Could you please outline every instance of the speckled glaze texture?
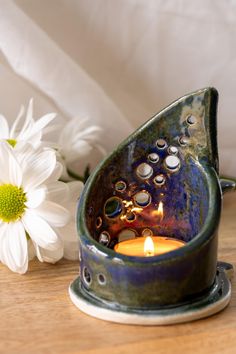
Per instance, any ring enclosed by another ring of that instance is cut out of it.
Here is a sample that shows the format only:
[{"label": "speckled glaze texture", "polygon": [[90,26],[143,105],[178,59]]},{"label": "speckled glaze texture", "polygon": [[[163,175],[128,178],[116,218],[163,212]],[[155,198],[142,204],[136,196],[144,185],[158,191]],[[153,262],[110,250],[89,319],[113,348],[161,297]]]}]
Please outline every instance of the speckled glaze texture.
[{"label": "speckled glaze texture", "polygon": [[[212,88],[205,88],[181,98],[153,117],[126,140],[105,160],[99,166],[87,182],[79,204],[77,221],[81,256],[80,285],[84,293],[111,308],[121,309],[155,309],[174,306],[188,302],[194,297],[201,297],[213,287],[215,281],[217,260],[217,231],[220,218],[222,193],[218,176],[218,161],[216,135],[216,125],[217,91]],[[143,236],[147,229],[153,235],[174,237],[186,242],[185,246],[176,250],[159,256],[149,257],[132,257],[116,253],[113,249],[115,244],[124,239]],[[161,218],[157,211],[161,201],[164,209],[164,214]]]}]

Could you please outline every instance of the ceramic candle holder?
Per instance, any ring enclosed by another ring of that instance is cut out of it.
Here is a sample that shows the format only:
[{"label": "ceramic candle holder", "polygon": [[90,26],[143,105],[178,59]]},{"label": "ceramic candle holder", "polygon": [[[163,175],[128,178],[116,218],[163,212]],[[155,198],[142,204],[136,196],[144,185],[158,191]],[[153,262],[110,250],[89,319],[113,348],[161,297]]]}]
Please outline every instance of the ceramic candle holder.
[{"label": "ceramic candle holder", "polygon": [[[69,290],[72,301],[83,311],[92,316],[110,321],[133,324],[168,324],[193,320],[211,315],[221,310],[229,303],[231,292],[229,277],[232,272],[232,266],[226,263],[217,262],[218,227],[221,214],[222,192],[235,188],[234,183],[226,180],[220,181],[218,175],[218,160],[216,130],[217,91],[212,88],[206,88],[182,97],[156,115],[129,137],[107,158],[99,166],[87,182],[79,202],[77,223],[80,249],[80,275],[71,285]],[[182,247],[160,255],[146,256],[131,256],[116,252],[114,248],[118,243],[152,235],[180,240],[186,242]]]}]

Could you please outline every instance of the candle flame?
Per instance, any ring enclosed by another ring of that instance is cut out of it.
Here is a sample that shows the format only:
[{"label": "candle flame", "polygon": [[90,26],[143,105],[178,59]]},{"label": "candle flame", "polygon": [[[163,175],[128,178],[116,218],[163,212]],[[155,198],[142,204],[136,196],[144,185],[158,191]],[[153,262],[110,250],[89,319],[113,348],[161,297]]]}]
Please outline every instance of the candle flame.
[{"label": "candle flame", "polygon": [[153,256],[154,256],[154,244],[152,238],[153,237],[147,236],[144,243],[144,254],[146,257]]},{"label": "candle flame", "polygon": [[163,206],[163,202],[161,202],[163,201],[159,202],[158,209],[153,211],[152,210],[152,215],[154,216],[158,216],[160,219],[161,220],[163,219],[164,213]]}]

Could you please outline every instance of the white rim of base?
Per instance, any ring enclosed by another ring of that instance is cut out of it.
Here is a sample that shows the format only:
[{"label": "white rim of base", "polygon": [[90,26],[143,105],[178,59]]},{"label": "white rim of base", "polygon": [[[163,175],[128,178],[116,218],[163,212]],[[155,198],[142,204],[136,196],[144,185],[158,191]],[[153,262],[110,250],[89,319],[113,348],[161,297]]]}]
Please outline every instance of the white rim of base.
[{"label": "white rim of base", "polygon": [[229,303],[231,296],[231,285],[229,281],[229,290],[227,294],[223,297],[214,303],[205,306],[198,310],[191,310],[176,314],[166,315],[144,314],[146,313],[140,314],[128,313],[102,308],[92,304],[76,295],[73,290],[69,286],[69,294],[71,299],[75,306],[79,308],[83,312],[93,317],[104,320],[117,323],[129,324],[138,325],[167,325],[188,322],[200,319],[211,316],[219,312],[225,308]]}]

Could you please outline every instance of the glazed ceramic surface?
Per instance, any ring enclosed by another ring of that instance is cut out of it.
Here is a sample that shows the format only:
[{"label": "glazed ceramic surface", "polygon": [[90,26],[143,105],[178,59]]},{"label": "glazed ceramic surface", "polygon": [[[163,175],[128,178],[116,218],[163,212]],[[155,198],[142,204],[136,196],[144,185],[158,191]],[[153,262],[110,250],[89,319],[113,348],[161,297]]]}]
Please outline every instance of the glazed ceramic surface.
[{"label": "glazed ceramic surface", "polygon": [[[198,299],[212,291],[216,280],[217,258],[217,231],[220,218],[222,192],[218,177],[218,163],[216,129],[217,91],[212,88],[206,88],[181,98],[152,118],[125,141],[104,161],[98,167],[87,183],[79,204],[77,221],[79,237],[81,262],[80,267],[80,277],[73,289],[80,288],[87,297],[97,301],[108,308],[122,311],[149,310],[154,311],[192,302],[193,297]],[[147,235],[154,235],[172,237],[185,241],[186,245],[176,250],[159,256],[149,257],[131,257],[115,252],[113,248],[119,242]],[[225,181],[224,189],[233,187]],[[159,213],[161,205],[164,214]]]},{"label": "glazed ceramic surface", "polygon": [[216,276],[214,286],[209,289],[209,291],[202,296],[192,298],[191,302],[182,303],[176,306],[165,306],[155,309],[147,308],[148,309],[119,306],[116,306],[100,300],[100,299],[89,295],[84,289],[79,277],[72,283],[69,289],[69,293],[72,301],[80,310],[94,317],[108,321],[128,324],[143,325],[166,325],[186,322],[210,316],[222,310],[228,305],[231,295],[231,285],[229,279],[233,272],[232,266],[228,264],[219,262],[217,268]]}]

